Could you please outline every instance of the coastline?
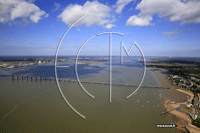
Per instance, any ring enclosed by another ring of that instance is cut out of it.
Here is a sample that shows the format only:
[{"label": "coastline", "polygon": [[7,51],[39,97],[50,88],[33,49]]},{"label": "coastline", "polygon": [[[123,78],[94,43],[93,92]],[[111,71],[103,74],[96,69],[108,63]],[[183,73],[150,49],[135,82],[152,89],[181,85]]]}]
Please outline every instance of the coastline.
[{"label": "coastline", "polygon": [[172,86],[172,85],[169,81],[166,74],[167,71],[163,69],[154,67],[147,67],[152,73],[153,71],[153,73],[158,80],[160,85],[159,87],[167,87],[171,88]]},{"label": "coastline", "polygon": [[[164,102],[164,106],[167,111],[169,111],[169,113],[175,116],[179,121],[175,124],[177,124],[177,126],[176,128],[180,130],[188,132],[186,131],[188,130],[190,132],[200,132],[200,128],[197,127],[191,124],[192,122],[192,121],[189,115],[186,114],[175,109],[179,107],[181,105],[177,105],[169,103],[167,103],[171,100],[167,100]],[[152,67],[148,67],[149,70],[152,71],[157,78],[159,82],[161,87],[169,87],[174,88],[175,90],[186,94],[190,96],[190,98],[186,101],[191,102],[194,97],[193,93],[190,91],[185,90],[181,89],[175,89],[178,87],[174,86],[170,83],[166,74],[166,70],[159,68]]]},{"label": "coastline", "polygon": [[189,91],[185,90],[182,89],[183,90],[179,89],[175,89],[178,91],[186,94],[190,96],[190,98],[186,101],[191,102],[194,97],[193,93],[192,92],[188,90]]},{"label": "coastline", "polygon": [[174,104],[167,103],[171,100],[166,100],[168,101],[165,101],[164,105],[166,110],[170,112],[169,113],[176,116],[179,120],[180,121],[176,123],[177,125],[176,129],[177,127],[179,130],[183,130],[187,129],[188,131],[193,133],[200,132],[200,128],[196,127],[197,126],[192,125],[192,121],[189,115],[186,114],[177,110],[174,110],[179,106],[174,106]]}]

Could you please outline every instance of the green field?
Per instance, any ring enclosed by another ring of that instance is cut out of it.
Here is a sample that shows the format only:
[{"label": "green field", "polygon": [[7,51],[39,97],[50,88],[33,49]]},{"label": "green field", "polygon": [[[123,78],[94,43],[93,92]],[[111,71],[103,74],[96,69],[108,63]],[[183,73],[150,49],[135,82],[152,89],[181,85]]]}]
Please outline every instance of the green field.
[{"label": "green field", "polygon": [[192,108],[190,107],[183,107],[182,109],[183,111],[191,113],[192,112]]}]

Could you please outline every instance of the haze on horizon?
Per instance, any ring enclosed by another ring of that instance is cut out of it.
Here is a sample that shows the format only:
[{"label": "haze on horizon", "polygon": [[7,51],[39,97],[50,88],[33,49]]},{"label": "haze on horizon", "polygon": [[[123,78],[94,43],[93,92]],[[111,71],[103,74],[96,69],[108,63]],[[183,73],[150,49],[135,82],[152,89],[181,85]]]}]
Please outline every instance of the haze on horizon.
[{"label": "haze on horizon", "polygon": [[[122,40],[128,51],[129,50],[133,42],[137,42],[145,56],[160,56],[183,57],[200,57],[200,7],[200,0],[117,0],[108,2],[104,0],[94,0],[83,1],[79,0],[75,1],[71,0],[66,1],[58,0],[57,1],[53,0],[46,1],[42,0],[0,0],[0,56],[20,56],[29,55],[33,56],[42,55],[55,55],[58,44],[63,35],[72,24],[82,16],[87,15],[69,31],[62,44],[58,55],[76,55],[81,46],[88,39],[93,36],[103,32],[116,32],[123,33],[125,36],[115,35],[112,36],[112,52],[114,56],[120,56],[120,44]],[[90,55],[94,56],[103,55],[109,55],[109,34],[105,35],[97,36],[87,43],[83,49],[80,55]],[[140,54],[135,46],[129,55],[134,56],[139,56]]]}]

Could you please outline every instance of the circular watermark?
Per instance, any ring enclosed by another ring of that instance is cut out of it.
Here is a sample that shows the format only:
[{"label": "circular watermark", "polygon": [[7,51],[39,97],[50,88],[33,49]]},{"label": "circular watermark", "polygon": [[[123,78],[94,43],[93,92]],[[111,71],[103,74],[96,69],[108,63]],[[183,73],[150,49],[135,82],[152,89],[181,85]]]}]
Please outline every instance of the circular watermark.
[{"label": "circular watermark", "polygon": [[[115,32],[104,32],[100,33],[91,37],[87,40],[85,42],[80,48],[78,51],[76,58],[75,67],[75,71],[77,80],[80,86],[85,93],[89,96],[93,98],[96,98],[86,90],[80,81],[78,74],[77,67],[77,63],[79,55],[83,47],[91,40],[96,37],[104,34],[108,34],[109,36],[109,82],[110,102],[112,102],[112,35],[114,34],[124,36],[124,34],[123,33]],[[78,115],[85,119],[86,119],[86,117],[76,110],[69,102],[63,93],[63,92],[60,86],[58,77],[57,72],[57,67],[68,67],[66,66],[58,66],[57,63],[58,53],[63,40],[72,27],[78,23],[80,21],[86,17],[86,15],[77,20],[77,21],[73,23],[65,33],[59,43],[58,46],[55,57],[55,72],[56,82],[60,93],[63,98],[69,107]],[[136,93],[141,86],[143,82],[145,76],[146,70],[146,62],[145,57],[142,51],[142,50],[136,42],[133,42],[133,43],[129,51],[128,52],[126,48],[123,43],[122,41],[121,44],[121,55],[120,53],[121,59],[121,65],[123,62],[123,47],[127,55],[129,55],[134,45],[135,45],[140,52],[142,56],[144,63],[144,69],[142,78],[141,82],[140,82],[138,87],[132,93],[125,98],[128,98],[132,96],[132,95]]]}]

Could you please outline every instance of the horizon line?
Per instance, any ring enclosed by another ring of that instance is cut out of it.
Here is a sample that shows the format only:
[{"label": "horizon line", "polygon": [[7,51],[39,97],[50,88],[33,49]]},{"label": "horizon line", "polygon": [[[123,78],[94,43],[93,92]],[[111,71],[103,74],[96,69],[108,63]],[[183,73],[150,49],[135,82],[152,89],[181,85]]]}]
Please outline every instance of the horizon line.
[{"label": "horizon line", "polygon": [[[33,57],[45,57],[50,56],[48,57],[53,57],[56,55],[0,55],[0,57],[24,57],[28,56]],[[176,58],[185,58],[183,57],[190,58],[200,58],[200,56],[161,56],[157,55],[157,56],[148,55],[144,57],[161,57]],[[105,56],[109,57],[109,55],[82,55],[79,57],[87,57],[85,56],[92,57],[98,57]],[[58,57],[69,56],[77,56],[75,55],[58,55]],[[128,55],[122,57],[142,57],[137,55],[135,56],[126,56]],[[117,57],[121,57],[118,55],[113,55],[113,56]]]}]

